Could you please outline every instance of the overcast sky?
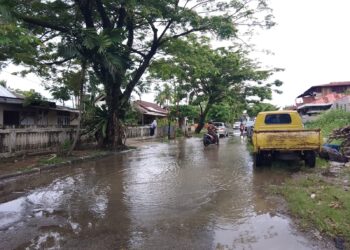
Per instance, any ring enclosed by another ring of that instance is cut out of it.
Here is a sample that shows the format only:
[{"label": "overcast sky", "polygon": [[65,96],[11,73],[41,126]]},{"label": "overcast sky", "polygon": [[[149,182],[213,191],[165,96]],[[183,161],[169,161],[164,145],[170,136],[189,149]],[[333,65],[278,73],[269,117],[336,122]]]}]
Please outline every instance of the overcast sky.
[{"label": "overcast sky", "polygon": [[[284,93],[280,95],[274,95],[272,103],[281,106],[289,105],[294,103],[297,96],[313,85],[324,84],[335,81],[350,81],[350,69],[349,65],[350,55],[350,20],[348,16],[350,9],[350,0],[270,0],[270,5],[273,9],[273,12],[277,25],[273,28],[267,31],[260,32],[253,40],[258,49],[264,49],[272,51],[275,55],[266,55],[260,52],[256,56],[263,65],[268,65],[285,69],[285,71],[276,74],[275,78],[282,80],[284,84],[281,89]],[[34,77],[23,78],[9,75],[13,68],[6,68],[0,75],[0,79],[7,80],[9,86],[13,88],[19,88],[25,90],[33,88],[47,95],[39,80]],[[148,95],[143,98],[149,101],[153,101],[152,95]]]},{"label": "overcast sky", "polygon": [[349,65],[350,55],[350,21],[349,17],[350,5],[350,0],[270,0],[271,6],[274,10],[274,14],[277,26],[265,32],[261,32],[260,36],[256,37],[255,42],[259,48],[268,49],[274,52],[273,56],[260,55],[260,61],[265,64],[271,65],[285,69],[285,71],[274,75],[284,82],[282,95],[275,95],[272,102],[280,106],[284,106],[295,102],[295,97],[303,92],[313,85],[324,84],[335,81],[350,81],[350,69]]}]

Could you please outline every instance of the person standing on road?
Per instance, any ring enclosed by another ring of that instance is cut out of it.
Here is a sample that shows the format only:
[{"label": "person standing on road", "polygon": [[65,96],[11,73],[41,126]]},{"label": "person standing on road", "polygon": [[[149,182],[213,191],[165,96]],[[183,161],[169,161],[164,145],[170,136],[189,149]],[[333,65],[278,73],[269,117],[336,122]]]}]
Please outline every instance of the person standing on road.
[{"label": "person standing on road", "polygon": [[240,133],[241,139],[244,139],[244,135],[245,127],[243,123],[244,122],[241,122],[240,127]]},{"label": "person standing on road", "polygon": [[155,132],[157,127],[157,123],[156,119],[154,119],[151,125],[150,131],[150,135],[153,136],[155,135]]}]

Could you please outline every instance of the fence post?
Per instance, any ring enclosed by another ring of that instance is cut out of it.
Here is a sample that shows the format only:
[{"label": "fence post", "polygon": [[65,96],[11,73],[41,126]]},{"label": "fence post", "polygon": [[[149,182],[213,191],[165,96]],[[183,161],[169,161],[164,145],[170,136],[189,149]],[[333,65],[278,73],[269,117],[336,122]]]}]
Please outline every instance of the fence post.
[{"label": "fence post", "polygon": [[16,131],[17,130],[13,129],[10,131],[9,138],[9,149],[10,153],[15,152],[16,150]]}]

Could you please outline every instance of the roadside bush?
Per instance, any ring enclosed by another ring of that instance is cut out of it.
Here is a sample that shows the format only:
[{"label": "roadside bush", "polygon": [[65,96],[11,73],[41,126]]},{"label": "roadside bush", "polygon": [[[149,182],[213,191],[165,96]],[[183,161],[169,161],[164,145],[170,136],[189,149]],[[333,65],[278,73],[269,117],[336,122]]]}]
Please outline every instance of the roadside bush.
[{"label": "roadside bush", "polygon": [[66,156],[72,144],[72,142],[68,139],[66,139],[62,144],[58,145],[57,151],[57,155],[60,156]]},{"label": "roadside bush", "polygon": [[308,122],[305,124],[306,128],[310,128],[315,129],[320,128],[324,137],[328,137],[333,130],[336,129],[349,125],[350,125],[350,112],[340,109],[336,109],[338,110],[331,110],[324,113],[320,116],[317,120]]}]

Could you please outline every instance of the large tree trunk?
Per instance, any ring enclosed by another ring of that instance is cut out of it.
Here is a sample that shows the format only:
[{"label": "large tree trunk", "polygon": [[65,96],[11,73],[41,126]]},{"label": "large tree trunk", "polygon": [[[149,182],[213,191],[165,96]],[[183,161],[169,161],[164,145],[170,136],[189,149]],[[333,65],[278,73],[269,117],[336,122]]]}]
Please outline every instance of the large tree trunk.
[{"label": "large tree trunk", "polygon": [[203,112],[202,107],[200,107],[201,111],[199,118],[198,126],[196,127],[195,132],[196,133],[200,133],[203,128],[205,124],[205,120],[208,113],[212,105],[209,101],[205,108]]},{"label": "large tree trunk", "polygon": [[103,141],[103,147],[111,149],[115,148],[117,143],[115,139],[116,135],[117,119],[117,112],[119,108],[119,99],[115,89],[115,85],[110,85],[109,89],[105,88],[107,93],[106,94],[106,102],[108,109],[108,119],[106,131],[106,134]]},{"label": "large tree trunk", "polygon": [[104,148],[121,150],[119,149],[125,149],[126,147],[124,144],[125,130],[124,132],[123,120],[125,116],[126,109],[126,105],[122,101],[122,96],[119,92],[117,88],[117,84],[111,84],[108,89],[106,87],[106,102],[108,109],[108,119],[106,135],[103,141],[103,146]]},{"label": "large tree trunk", "polygon": [[200,113],[198,125],[195,130],[195,133],[200,133],[203,128],[205,124],[205,115],[202,113],[201,115]]},{"label": "large tree trunk", "polygon": [[127,106],[134,88],[149,65],[150,61],[156,52],[159,45],[157,39],[154,39],[150,52],[145,57],[143,62],[135,72],[132,79],[128,83],[125,82],[127,72],[126,69],[116,73],[111,73],[107,67],[99,67],[102,65],[95,65],[94,68],[104,85],[106,96],[106,104],[108,108],[108,122],[106,136],[103,140],[103,147],[111,149],[121,149],[126,148],[123,141],[124,129],[122,122],[124,119]]}]

